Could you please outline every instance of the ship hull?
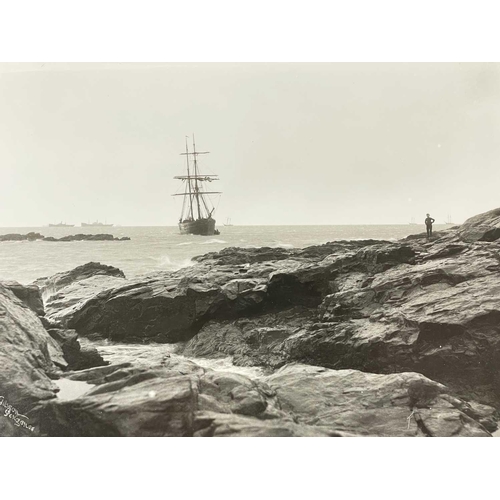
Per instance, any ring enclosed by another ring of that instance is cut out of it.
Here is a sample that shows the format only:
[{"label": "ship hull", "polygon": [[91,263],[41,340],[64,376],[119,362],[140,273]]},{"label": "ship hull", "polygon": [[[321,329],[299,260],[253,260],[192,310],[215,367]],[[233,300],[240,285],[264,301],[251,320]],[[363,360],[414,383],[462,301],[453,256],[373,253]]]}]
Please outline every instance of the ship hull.
[{"label": "ship hull", "polygon": [[193,221],[179,222],[179,229],[181,234],[190,234],[197,235],[208,236],[216,234],[215,231],[215,220],[211,218],[206,218]]}]

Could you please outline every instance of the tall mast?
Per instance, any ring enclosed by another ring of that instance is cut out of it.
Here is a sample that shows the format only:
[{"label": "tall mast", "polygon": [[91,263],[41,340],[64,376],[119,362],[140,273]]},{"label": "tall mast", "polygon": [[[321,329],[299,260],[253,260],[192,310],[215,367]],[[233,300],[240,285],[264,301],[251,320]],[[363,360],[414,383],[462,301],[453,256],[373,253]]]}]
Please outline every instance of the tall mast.
[{"label": "tall mast", "polygon": [[187,141],[187,137],[186,135],[185,141],[186,149],[186,153],[187,169],[188,177],[187,181],[189,192],[189,212],[192,219],[195,217],[193,217],[192,196],[191,181],[190,176],[189,157]]},{"label": "tall mast", "polygon": [[193,135],[193,153],[194,161],[195,183],[195,194],[197,203],[198,217],[200,219],[201,219],[201,215],[199,197],[198,177],[197,160],[197,154],[195,145],[195,141],[194,134]]},{"label": "tall mast", "polygon": [[[173,178],[188,182],[183,193],[177,193],[172,196],[183,196],[184,200],[181,215],[181,223],[184,216],[186,198],[189,197],[189,205],[187,214],[191,220],[194,220],[194,197],[196,200],[196,208],[199,220],[205,217],[210,217],[215,209],[210,210],[204,195],[220,194],[220,192],[204,191],[203,186],[204,181],[210,182],[218,179],[216,174],[201,175],[198,170],[197,158],[199,154],[208,154],[208,151],[201,152],[196,150],[195,138],[193,133],[193,151],[189,152],[187,141],[187,135],[185,142],[185,152],[180,154],[186,156],[187,175],[176,176]],[[190,166],[189,159],[189,155],[193,155],[193,162]],[[193,174],[190,173],[193,169]]]}]

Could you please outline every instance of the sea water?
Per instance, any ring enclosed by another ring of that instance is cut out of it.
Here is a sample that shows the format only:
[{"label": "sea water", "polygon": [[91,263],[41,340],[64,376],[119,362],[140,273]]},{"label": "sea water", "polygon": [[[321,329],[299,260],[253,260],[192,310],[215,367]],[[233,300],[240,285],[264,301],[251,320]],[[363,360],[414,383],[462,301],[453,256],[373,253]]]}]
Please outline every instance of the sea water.
[{"label": "sea water", "polygon": [[[130,237],[131,241],[76,241],[64,242],[26,241],[0,241],[0,279],[11,279],[27,284],[40,277],[46,277],[92,261],[120,268],[130,278],[157,271],[176,270],[192,264],[192,257],[210,252],[219,251],[227,247],[264,247],[301,248],[337,240],[379,239],[394,240],[425,231],[424,225],[406,225],[285,226],[219,226],[220,235],[208,236],[180,235],[177,227],[66,227],[62,228],[48,227],[0,228],[0,234],[38,232],[45,236],[61,237],[79,233],[92,234],[107,233],[117,237]],[[436,231],[450,226],[435,225]]]}]

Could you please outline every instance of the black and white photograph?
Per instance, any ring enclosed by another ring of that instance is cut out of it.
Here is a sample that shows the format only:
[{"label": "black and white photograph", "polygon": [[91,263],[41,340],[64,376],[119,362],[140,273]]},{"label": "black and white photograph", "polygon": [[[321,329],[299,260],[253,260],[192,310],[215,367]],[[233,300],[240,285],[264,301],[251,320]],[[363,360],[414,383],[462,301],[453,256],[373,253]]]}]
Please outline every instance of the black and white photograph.
[{"label": "black and white photograph", "polygon": [[2,434],[56,436],[485,436],[496,433],[500,390],[497,368],[500,357],[500,297],[498,293],[500,214],[497,200],[500,147],[500,63],[471,63],[81,64],[3,64],[0,83],[2,191],[0,262],[2,306],[2,405],[7,414],[0,421]]},{"label": "black and white photograph", "polygon": [[[333,469],[367,459],[382,467],[384,450],[400,467],[422,467],[421,449],[431,460],[459,460],[458,446],[498,441],[441,439],[500,437],[500,65],[489,51],[475,57],[462,46],[449,57],[437,44],[435,52],[363,55],[369,44],[393,38],[364,34],[354,54],[343,56],[346,46],[334,32],[343,21],[332,13],[300,38],[300,8],[293,6],[296,22],[275,28],[292,47],[286,57],[264,40],[252,20],[261,19],[264,33],[273,32],[272,19],[282,10],[273,8],[269,20],[226,5],[223,10],[205,5],[184,33],[174,14],[185,14],[197,5],[165,9],[165,35],[160,15],[137,18],[143,32],[129,24],[123,37],[111,38],[112,23],[92,17],[109,44],[80,37],[81,51],[68,44],[68,52],[37,51],[34,32],[16,54],[9,45],[0,66],[0,437],[42,440],[1,440],[34,464],[27,443],[53,454],[46,461],[69,461],[88,445],[87,464],[141,457],[155,463],[145,473],[157,482],[162,455],[193,468],[202,455],[223,479],[241,458],[265,474],[291,460],[278,477],[296,477],[303,461],[312,460],[327,477],[330,455]],[[234,53],[203,52],[203,24],[212,21],[208,13],[221,15],[220,49],[229,47],[239,19],[246,38]],[[67,22],[67,12],[59,23],[63,33],[84,28]],[[26,16],[26,32],[34,29],[37,16]],[[193,44],[182,54],[180,34]],[[47,36],[60,49],[60,40],[49,30]],[[369,25],[369,15],[359,15],[361,26]],[[300,496],[321,494],[305,487]],[[187,440],[201,437],[246,439]],[[160,40],[179,42],[165,49]],[[140,37],[147,46],[135,51]],[[261,47],[257,56],[244,50]],[[306,54],[307,38],[315,40]],[[430,17],[433,32],[441,31]],[[149,439],[115,440],[111,437]]]}]

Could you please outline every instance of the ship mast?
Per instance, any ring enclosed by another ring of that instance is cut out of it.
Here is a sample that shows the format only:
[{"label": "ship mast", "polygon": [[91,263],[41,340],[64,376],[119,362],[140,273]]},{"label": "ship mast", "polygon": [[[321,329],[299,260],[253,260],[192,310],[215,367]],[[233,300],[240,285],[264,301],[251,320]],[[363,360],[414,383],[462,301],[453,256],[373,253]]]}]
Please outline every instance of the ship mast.
[{"label": "ship mast", "polygon": [[[189,157],[187,141],[187,135],[185,141],[186,148],[186,152],[187,170],[188,177],[187,184],[189,192],[189,212],[192,219],[193,219],[192,195],[192,193],[190,176]],[[182,214],[181,217],[182,219]]]},{"label": "ship mast", "polygon": [[195,193],[197,204],[198,218],[201,219],[201,215],[199,197],[198,175],[197,160],[197,154],[195,144],[194,133],[193,136],[193,154],[194,162],[195,184]]},{"label": "ship mast", "polygon": [[[203,174],[199,174],[198,168],[197,157],[200,154],[208,154],[208,152],[202,152],[196,151],[195,139],[193,133],[193,152],[189,152],[186,135],[186,152],[180,155],[186,155],[187,176],[177,176],[173,178],[188,182],[184,193],[177,193],[172,196],[184,196],[184,202],[181,215],[181,223],[184,216],[185,204],[186,197],[189,197],[189,205],[187,215],[191,220],[194,220],[194,199],[196,199],[196,207],[198,219],[204,219],[203,208],[206,213],[206,217],[210,217],[214,210],[210,210],[203,195],[220,194],[220,192],[202,191],[203,182],[210,182],[218,179],[218,175]],[[189,155],[193,155],[193,162],[190,166],[189,159]],[[193,173],[191,175],[191,165]]]}]

